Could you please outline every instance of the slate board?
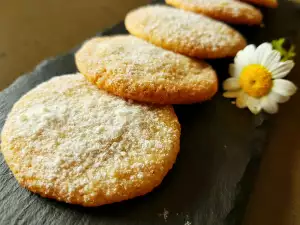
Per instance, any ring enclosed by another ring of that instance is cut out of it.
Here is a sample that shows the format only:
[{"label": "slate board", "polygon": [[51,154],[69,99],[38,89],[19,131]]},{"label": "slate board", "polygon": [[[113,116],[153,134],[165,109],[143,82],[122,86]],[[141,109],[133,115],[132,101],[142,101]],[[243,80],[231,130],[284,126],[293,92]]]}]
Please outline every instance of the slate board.
[{"label": "slate board", "polygon": [[[20,187],[17,183],[0,154],[0,225],[18,224],[71,225],[89,224],[110,225],[148,225],[163,224],[182,225],[190,223],[194,225],[228,225],[241,223],[259,166],[260,156],[268,140],[267,132],[271,121],[264,113],[254,117],[246,110],[240,110],[233,106],[228,99],[223,98],[221,91],[211,101],[200,104],[174,106],[182,127],[181,150],[176,163],[161,185],[148,195],[124,202],[93,208],[86,208],[58,202],[40,197]],[[74,62],[74,49],[67,54],[46,60],[36,67],[34,71],[20,77],[9,87],[0,93],[0,129],[2,129],[6,116],[15,102],[25,93],[40,83],[49,79],[54,76],[75,72],[76,68]],[[300,22],[300,10],[291,3],[286,1],[282,1],[278,10],[263,9],[265,17],[265,27],[235,27],[243,33],[250,43],[258,44],[281,37],[286,37],[300,47],[299,26],[296,22]],[[228,65],[232,59],[209,60],[217,71],[221,82],[228,76]],[[123,22],[97,35],[106,35],[126,33]],[[169,213],[166,219],[163,215],[164,211]],[[300,72],[298,67],[293,73]]]}]

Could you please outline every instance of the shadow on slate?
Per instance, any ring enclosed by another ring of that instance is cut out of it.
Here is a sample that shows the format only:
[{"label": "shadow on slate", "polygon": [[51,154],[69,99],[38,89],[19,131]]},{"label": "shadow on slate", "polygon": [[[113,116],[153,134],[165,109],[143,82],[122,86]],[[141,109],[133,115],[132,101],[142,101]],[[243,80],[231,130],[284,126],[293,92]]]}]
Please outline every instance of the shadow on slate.
[{"label": "shadow on slate", "polygon": [[[93,208],[85,208],[80,206],[70,205],[39,197],[20,187],[9,170],[0,153],[0,224],[65,225],[95,224],[102,225],[157,225],[162,224],[183,225],[188,221],[195,225],[237,225],[241,223],[259,166],[261,153],[267,141],[267,133],[269,122],[264,114],[255,117],[246,110],[240,110],[231,104],[229,100],[222,97],[222,89],[211,101],[200,104],[174,106],[182,127],[181,150],[175,165],[159,187],[147,195],[119,203]],[[68,54],[50,59],[43,62],[32,72],[17,79],[11,86],[0,93],[0,128],[1,130],[6,117],[15,102],[25,93],[40,83],[49,79],[54,76],[75,72],[74,55],[75,48]],[[289,39],[295,43],[299,42],[299,30],[295,21],[300,21],[300,15],[296,8],[292,8],[290,3],[282,3],[278,10],[264,9],[266,27],[237,27],[247,38],[249,42],[257,44],[287,35]],[[217,70],[221,83],[228,75],[227,70],[231,59],[209,60],[209,62]],[[104,32],[97,35],[109,35],[127,33],[122,22]],[[162,214],[165,210],[169,212],[168,216],[165,220]]]}]

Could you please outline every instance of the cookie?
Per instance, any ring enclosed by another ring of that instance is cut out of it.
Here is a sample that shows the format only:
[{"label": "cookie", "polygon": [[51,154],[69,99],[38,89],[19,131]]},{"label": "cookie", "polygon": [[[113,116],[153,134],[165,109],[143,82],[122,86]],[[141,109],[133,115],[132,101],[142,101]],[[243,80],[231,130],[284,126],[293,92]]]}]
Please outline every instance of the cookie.
[{"label": "cookie", "polygon": [[252,6],[246,3],[241,2],[236,0],[166,0],[166,3],[176,7],[181,8],[186,10],[204,14],[215,19],[235,24],[246,24],[250,25],[261,24],[263,18],[262,14],[259,10]]},{"label": "cookie", "polygon": [[183,55],[157,47],[143,40],[130,35],[121,35],[102,38],[100,37],[87,41],[75,55],[75,61],[80,72],[85,75],[88,80],[104,90],[127,99],[158,104],[185,104],[199,102],[209,99],[217,92],[217,78],[214,70],[207,63],[193,59]]},{"label": "cookie", "polygon": [[219,58],[231,56],[235,56],[237,52],[244,48],[246,46],[246,42],[242,35],[222,22],[217,21],[203,15],[197,14],[166,6],[157,5],[155,6],[147,6],[134,10],[127,15],[125,21],[126,29],[132,34],[138,37],[146,40],[160,47],[186,55],[201,58]]},{"label": "cookie", "polygon": [[278,3],[277,0],[241,0],[243,1],[253,3],[255,4],[264,6],[274,8],[278,7]]},{"label": "cookie", "polygon": [[1,150],[8,165],[19,183],[31,191],[45,197],[52,198],[69,203],[87,206],[97,206],[120,201],[146,194],[159,185],[175,161],[179,150],[180,134],[180,126],[172,106],[163,106],[145,105],[129,102],[100,90],[95,86],[91,84],[80,74],[57,77],[40,85],[23,96],[14,106],[7,119],[2,132]]}]

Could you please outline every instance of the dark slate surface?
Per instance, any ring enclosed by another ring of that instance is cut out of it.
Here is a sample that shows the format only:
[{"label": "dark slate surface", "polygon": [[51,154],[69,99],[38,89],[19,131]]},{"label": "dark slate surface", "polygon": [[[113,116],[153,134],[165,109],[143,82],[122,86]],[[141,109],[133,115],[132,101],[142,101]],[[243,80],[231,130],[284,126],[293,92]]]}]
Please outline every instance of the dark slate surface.
[{"label": "dark slate surface", "polygon": [[[223,225],[240,224],[242,219],[259,165],[261,153],[267,141],[267,132],[269,125],[269,121],[265,115],[254,116],[245,110],[240,110],[233,106],[228,99],[223,98],[220,91],[213,100],[206,103],[182,106],[174,106],[182,127],[181,151],[173,169],[167,176],[160,187],[148,195],[120,203],[94,208],[86,208],[58,202],[42,198],[20,187],[17,183],[0,154],[0,225],[18,224],[71,225],[91,224],[106,225],[148,225],[161,224],[184,225],[188,221],[196,225]],[[34,71],[20,77],[11,86],[0,93],[0,129],[2,129],[5,119],[13,104],[25,93],[40,83],[54,76],[77,71],[74,62],[73,49],[70,53],[47,60],[38,65]],[[237,27],[247,38],[250,43],[260,43],[284,36],[300,46],[299,28],[300,16],[299,8],[292,7],[292,3],[283,2],[278,10],[264,9],[266,28],[252,27]],[[218,73],[221,83],[228,75],[227,70],[230,59],[210,60],[210,62]],[[123,22],[99,35],[126,33]],[[169,212],[168,216],[165,220],[162,214],[165,210]]]}]

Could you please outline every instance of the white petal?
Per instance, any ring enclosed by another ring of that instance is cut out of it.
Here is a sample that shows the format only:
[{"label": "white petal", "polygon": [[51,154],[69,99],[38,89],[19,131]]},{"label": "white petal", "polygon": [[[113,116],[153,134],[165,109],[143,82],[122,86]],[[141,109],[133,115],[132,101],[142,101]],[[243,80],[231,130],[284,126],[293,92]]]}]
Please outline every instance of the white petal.
[{"label": "white petal", "polygon": [[291,70],[294,67],[295,63],[291,60],[289,60],[284,62],[280,62],[275,66],[274,66],[272,70],[269,71],[272,73],[272,77],[276,79],[285,77]]},{"label": "white petal", "polygon": [[236,64],[230,64],[229,67],[229,72],[230,76],[234,77],[238,77],[240,75],[241,71],[243,68],[240,66]]},{"label": "white petal", "polygon": [[261,44],[257,47],[256,51],[259,51],[268,52],[272,51],[273,47],[271,46],[273,45],[268,42],[265,42]]},{"label": "white petal", "polygon": [[253,114],[258,114],[261,110],[260,100],[256,98],[249,96],[248,95],[247,104],[247,105],[250,110]]},{"label": "white petal", "polygon": [[268,96],[268,98],[270,98],[279,103],[283,103],[287,102],[290,98],[289,96],[283,96],[277,93],[271,91]]},{"label": "white petal", "polygon": [[224,90],[232,91],[240,89],[240,87],[239,80],[236,78],[232,78],[234,77],[226,79],[223,83],[223,86]]},{"label": "white petal", "polygon": [[261,105],[265,112],[266,111],[268,113],[273,114],[278,112],[278,106],[277,102],[267,96],[263,97],[261,101]]},{"label": "white petal", "polygon": [[262,61],[261,62],[262,65],[266,67],[269,71],[272,71],[277,65],[280,61],[281,57],[280,53],[277,51],[274,50],[270,53],[265,55]]},{"label": "white petal", "polygon": [[236,60],[235,61],[235,66],[236,64],[237,68],[240,68],[240,73],[242,70],[242,69],[248,65],[252,64],[250,59],[247,57],[240,57]]},{"label": "white petal", "polygon": [[243,53],[247,55],[252,54],[254,53],[256,48],[255,45],[252,44],[247,46],[242,50]]},{"label": "white petal", "polygon": [[234,63],[242,68],[246,66],[246,65],[253,64],[255,60],[255,45],[248,45],[242,50],[238,52],[234,60]]},{"label": "white petal", "polygon": [[273,81],[273,86],[272,91],[273,91],[283,96],[291,96],[296,93],[297,89],[296,85],[294,84],[290,81],[282,79],[277,79]]},{"label": "white petal", "polygon": [[235,58],[243,57],[247,57],[246,58],[250,56],[253,56],[255,52],[255,45],[247,45],[244,49],[238,52]]},{"label": "white petal", "polygon": [[247,107],[247,103],[248,95],[246,93],[242,92],[241,92],[237,98],[236,101],[236,106],[239,108],[243,108]]},{"label": "white petal", "polygon": [[237,98],[239,95],[241,91],[226,91],[228,92],[224,92],[223,95],[225,98]]},{"label": "white petal", "polygon": [[269,55],[272,51],[272,45],[269,43],[264,43],[260,45],[259,45],[256,50],[255,52],[256,56],[256,64],[261,64],[265,57]]},{"label": "white petal", "polygon": [[235,77],[239,77],[244,67],[245,67],[254,63],[255,63],[255,45],[248,45],[242,50],[238,52],[234,60],[234,64],[231,64],[229,67],[229,72],[231,76]]}]

